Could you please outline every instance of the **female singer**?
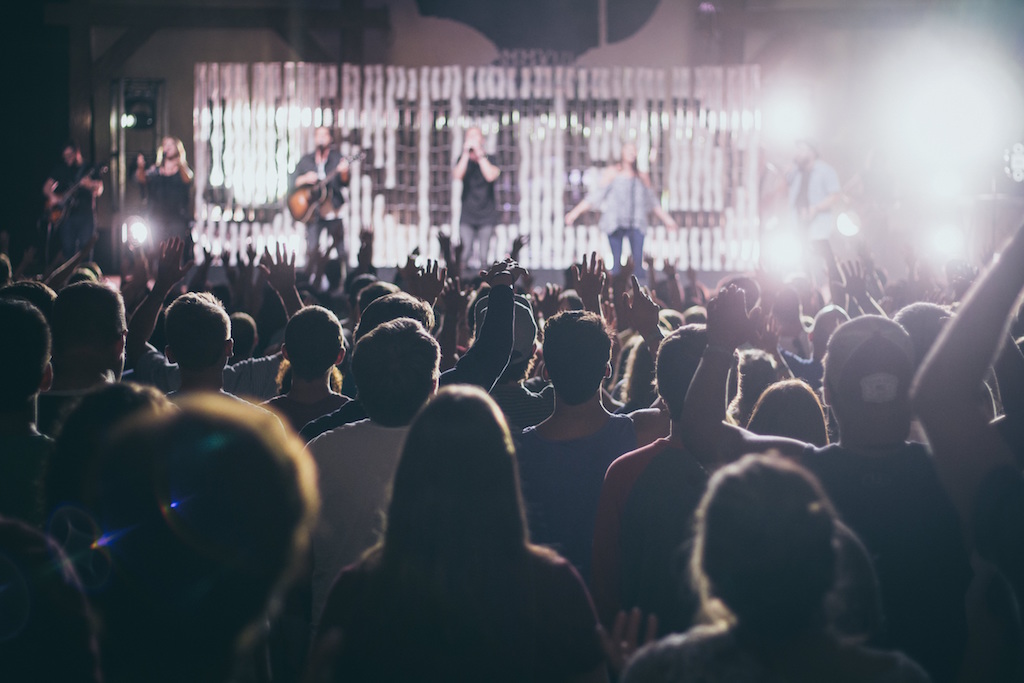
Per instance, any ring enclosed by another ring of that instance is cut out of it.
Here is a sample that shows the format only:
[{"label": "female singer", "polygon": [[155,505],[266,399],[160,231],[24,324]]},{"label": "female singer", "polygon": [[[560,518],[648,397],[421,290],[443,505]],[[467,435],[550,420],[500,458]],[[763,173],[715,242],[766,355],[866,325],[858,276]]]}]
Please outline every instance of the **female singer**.
[{"label": "female singer", "polygon": [[592,208],[602,211],[601,226],[608,236],[613,258],[611,273],[616,274],[621,268],[622,241],[628,238],[638,278],[643,281],[642,257],[646,226],[651,210],[670,229],[677,229],[677,225],[671,216],[663,210],[651,187],[648,174],[640,171],[637,166],[637,148],[634,142],[623,143],[619,162],[607,168],[597,189],[566,214],[565,221],[567,226],[571,226],[582,213]]},{"label": "female singer", "polygon": [[172,237],[181,237],[188,245],[192,245],[191,225],[192,215],[192,186],[193,174],[187,163],[185,150],[182,141],[175,137],[168,136],[163,138],[157,153],[155,165],[147,170],[144,155],[140,152],[138,156],[135,177],[142,187],[146,203],[148,218],[151,224],[151,244],[157,244]]}]

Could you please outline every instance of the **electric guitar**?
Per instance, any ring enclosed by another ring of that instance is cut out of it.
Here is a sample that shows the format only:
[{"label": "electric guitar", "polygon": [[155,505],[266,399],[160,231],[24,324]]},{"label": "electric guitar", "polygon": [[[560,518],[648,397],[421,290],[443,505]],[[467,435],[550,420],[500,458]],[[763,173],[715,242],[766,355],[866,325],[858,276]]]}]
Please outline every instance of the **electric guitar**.
[{"label": "electric guitar", "polygon": [[52,231],[58,229],[66,219],[69,212],[78,201],[77,192],[88,178],[95,180],[108,171],[109,166],[105,163],[101,166],[95,166],[90,170],[86,172],[65,191],[55,199],[47,198],[44,216]]},{"label": "electric guitar", "polygon": [[[287,197],[287,206],[293,219],[300,222],[307,223],[314,217],[329,196],[328,186],[339,172],[336,166],[326,177],[314,183],[297,186]],[[361,152],[342,157],[348,163],[365,158],[365,154]]]}]

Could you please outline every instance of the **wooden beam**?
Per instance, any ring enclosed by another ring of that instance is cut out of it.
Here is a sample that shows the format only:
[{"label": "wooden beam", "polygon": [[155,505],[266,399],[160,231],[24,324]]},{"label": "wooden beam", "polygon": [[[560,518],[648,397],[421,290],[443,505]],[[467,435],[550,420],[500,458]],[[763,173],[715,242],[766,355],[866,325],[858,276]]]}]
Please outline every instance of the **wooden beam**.
[{"label": "wooden beam", "polygon": [[296,24],[326,28],[376,28],[386,30],[390,27],[389,13],[386,7],[365,9],[357,16],[339,9],[330,9],[259,7],[242,8],[171,4],[137,5],[106,3],[68,3],[48,2],[44,8],[44,23],[58,25],[78,25],[132,28],[153,25],[163,28],[276,28]]}]

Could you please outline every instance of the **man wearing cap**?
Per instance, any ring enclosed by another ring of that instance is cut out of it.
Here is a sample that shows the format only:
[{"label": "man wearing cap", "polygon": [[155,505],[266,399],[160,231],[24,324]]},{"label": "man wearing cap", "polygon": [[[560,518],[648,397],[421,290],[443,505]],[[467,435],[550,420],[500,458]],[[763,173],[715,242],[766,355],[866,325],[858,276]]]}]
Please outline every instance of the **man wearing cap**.
[{"label": "man wearing cap", "polygon": [[[514,334],[513,345],[508,365],[490,392],[491,396],[503,411],[514,435],[524,428],[534,426],[551,415],[554,407],[554,389],[549,385],[539,393],[534,393],[525,387],[524,382],[532,370],[537,348],[537,326],[529,300],[521,295],[516,295],[514,302]],[[489,296],[483,296],[475,303],[473,316],[474,336],[478,335],[488,311]]]},{"label": "man wearing cap", "polygon": [[863,316],[841,324],[830,337],[824,364],[824,396],[839,425],[839,443],[819,448],[787,439],[765,439],[723,422],[726,379],[735,348],[749,337],[753,322],[744,309],[742,291],[725,289],[708,306],[707,347],[687,395],[682,420],[689,447],[709,465],[721,465],[748,453],[776,449],[796,459],[817,477],[846,524],[860,537],[875,562],[886,623],[868,644],[902,651],[919,662],[936,682],[956,680],[968,637],[964,600],[972,575],[956,509],[942,486],[925,445],[906,441],[911,419],[909,388],[914,372],[914,351],[909,335],[896,323],[880,316]]}]

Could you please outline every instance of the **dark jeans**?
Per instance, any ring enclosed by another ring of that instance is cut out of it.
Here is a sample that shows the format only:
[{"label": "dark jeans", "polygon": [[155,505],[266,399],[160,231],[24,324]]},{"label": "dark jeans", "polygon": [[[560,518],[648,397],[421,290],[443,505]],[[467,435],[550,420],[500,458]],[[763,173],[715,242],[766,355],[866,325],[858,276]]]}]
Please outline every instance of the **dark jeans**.
[{"label": "dark jeans", "polygon": [[645,236],[643,229],[632,227],[619,227],[608,235],[613,258],[611,273],[616,275],[621,269],[621,261],[623,241],[628,238],[634,266],[634,272],[641,283],[645,282],[646,278],[643,261],[643,247]]},{"label": "dark jeans", "polygon": [[94,233],[95,227],[92,215],[81,215],[69,214],[58,230],[62,254],[65,259],[71,258],[87,243]]}]

